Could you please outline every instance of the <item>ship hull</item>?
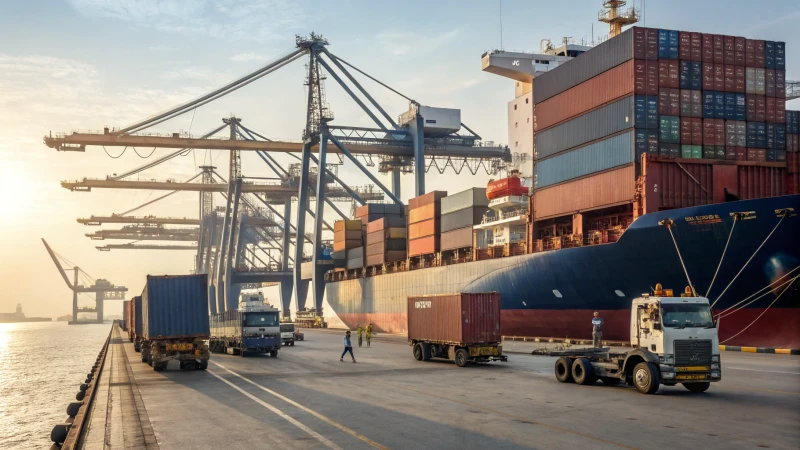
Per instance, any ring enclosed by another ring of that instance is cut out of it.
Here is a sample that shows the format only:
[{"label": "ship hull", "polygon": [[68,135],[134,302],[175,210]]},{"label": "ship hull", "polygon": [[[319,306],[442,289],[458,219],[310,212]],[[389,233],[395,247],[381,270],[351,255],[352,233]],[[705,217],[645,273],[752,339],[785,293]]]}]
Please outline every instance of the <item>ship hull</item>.
[{"label": "ship hull", "polygon": [[[502,331],[504,335],[583,339],[591,338],[591,314],[597,310],[605,319],[605,339],[625,341],[629,339],[629,310],[632,299],[648,292],[658,283],[679,293],[688,282],[670,233],[658,223],[669,218],[675,222],[673,233],[690,278],[700,296],[709,293],[715,314],[723,313],[720,328],[720,341],[725,344],[767,347],[800,348],[800,280],[780,286],[800,273],[800,216],[779,218],[775,210],[790,208],[800,212],[800,196],[794,195],[671,210],[648,214],[637,219],[616,243],[560,250],[328,283],[326,290],[327,303],[346,326],[370,322],[381,332],[406,332],[406,300],[407,296],[455,292],[500,292],[502,307]],[[748,219],[735,222],[730,213],[749,212]],[[730,236],[730,243],[720,266],[720,259]],[[718,264],[719,273],[711,286]]]}]

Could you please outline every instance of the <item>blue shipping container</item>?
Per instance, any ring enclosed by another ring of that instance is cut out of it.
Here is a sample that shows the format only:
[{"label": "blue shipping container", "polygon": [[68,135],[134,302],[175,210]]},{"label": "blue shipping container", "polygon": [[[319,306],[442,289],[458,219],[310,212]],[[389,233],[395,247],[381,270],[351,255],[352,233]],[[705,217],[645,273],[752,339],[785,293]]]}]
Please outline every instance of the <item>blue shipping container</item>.
[{"label": "blue shipping container", "polygon": [[669,30],[659,29],[658,32],[658,59],[670,59],[669,52]]},{"label": "blue shipping container", "polygon": [[534,188],[541,188],[604,170],[632,163],[634,158],[633,137],[633,130],[625,133],[597,142],[539,162],[534,166]]},{"label": "blue shipping container", "polygon": [[725,93],[725,100],[724,119],[735,120],[736,114],[736,94],[732,93]]},{"label": "blue shipping container", "polygon": [[785,70],[786,65],[785,42],[775,42],[775,68],[778,70]]},{"label": "blue shipping container", "polygon": [[658,154],[658,131],[654,130],[649,130],[637,129],[635,135],[636,161],[640,161],[641,155],[643,153]]},{"label": "blue shipping container", "polygon": [[668,47],[668,59],[679,59],[679,32],[676,30],[669,30]]},{"label": "blue shipping container", "polygon": [[767,148],[767,130],[766,123],[762,122],[756,122],[756,134],[757,138],[755,148]]},{"label": "blue shipping container", "polygon": [[690,61],[690,89],[695,90],[702,90],[702,62],[696,61]]},{"label": "blue shipping container", "polygon": [[776,69],[776,64],[775,41],[765,41],[765,64],[767,69]]},{"label": "blue shipping container", "polygon": [[646,96],[636,95],[634,101],[634,124],[636,128],[643,128],[654,129],[658,128],[658,96]]},{"label": "blue shipping container", "polygon": [[142,317],[142,296],[136,296],[131,300],[135,302],[134,305],[134,312],[135,320],[134,318],[135,332],[136,336],[141,337],[143,332]]},{"label": "blue shipping container", "polygon": [[775,140],[775,124],[771,123],[766,123],[766,149],[776,149]]},{"label": "blue shipping container", "polygon": [[143,335],[145,339],[209,338],[208,290],[207,275],[203,274],[197,275],[179,275],[147,276],[147,282],[142,294],[142,309]]},{"label": "blue shipping container", "polygon": [[725,119],[725,93],[716,91],[714,93],[714,118],[721,119]]},{"label": "blue shipping container", "polygon": [[703,118],[715,118],[714,99],[714,91],[703,91],[703,115],[702,113]]},{"label": "blue shipping container", "polygon": [[786,150],[786,128],[784,124],[774,124],[775,134],[775,148],[779,150]]},{"label": "blue shipping container", "polygon": [[735,120],[740,121],[746,121],[746,94],[734,94],[736,98],[736,107]]},{"label": "blue shipping container", "polygon": [[746,122],[746,147],[753,148],[757,148],[758,139],[757,122]]}]

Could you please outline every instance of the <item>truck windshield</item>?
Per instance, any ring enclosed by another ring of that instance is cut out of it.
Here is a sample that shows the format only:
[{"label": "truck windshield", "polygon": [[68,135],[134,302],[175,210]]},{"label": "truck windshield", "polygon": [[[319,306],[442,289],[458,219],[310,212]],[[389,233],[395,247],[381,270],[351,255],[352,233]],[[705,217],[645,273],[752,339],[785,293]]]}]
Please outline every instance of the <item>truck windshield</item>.
[{"label": "truck windshield", "polygon": [[283,332],[294,332],[294,324],[280,324],[280,331]]},{"label": "truck windshield", "polygon": [[244,314],[243,322],[243,326],[248,327],[274,327],[279,325],[279,318],[277,312],[253,312]]},{"label": "truck windshield", "polygon": [[662,320],[665,327],[675,328],[696,327],[713,327],[712,315],[708,305],[698,304],[662,304]]}]

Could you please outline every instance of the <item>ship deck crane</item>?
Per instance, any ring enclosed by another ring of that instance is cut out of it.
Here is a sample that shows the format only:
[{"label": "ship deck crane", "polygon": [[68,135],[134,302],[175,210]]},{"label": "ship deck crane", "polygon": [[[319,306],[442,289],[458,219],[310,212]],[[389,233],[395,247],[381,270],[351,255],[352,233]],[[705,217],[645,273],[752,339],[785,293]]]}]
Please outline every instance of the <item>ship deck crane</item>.
[{"label": "ship deck crane", "polygon": [[[103,308],[105,300],[124,300],[125,296],[124,293],[129,290],[123,286],[116,286],[106,280],[100,279],[93,279],[84,271],[77,266],[73,264],[71,268],[74,272],[74,278],[71,282],[60,260],[68,261],[56,254],[44,239],[41,240],[63,279],[69,288],[73,292],[72,319],[69,324],[86,323],[103,323]],[[89,322],[78,321],[78,295],[82,293],[91,293],[95,293],[95,299],[96,305],[93,311],[96,311],[96,320]],[[79,284],[82,278],[87,284]]]}]

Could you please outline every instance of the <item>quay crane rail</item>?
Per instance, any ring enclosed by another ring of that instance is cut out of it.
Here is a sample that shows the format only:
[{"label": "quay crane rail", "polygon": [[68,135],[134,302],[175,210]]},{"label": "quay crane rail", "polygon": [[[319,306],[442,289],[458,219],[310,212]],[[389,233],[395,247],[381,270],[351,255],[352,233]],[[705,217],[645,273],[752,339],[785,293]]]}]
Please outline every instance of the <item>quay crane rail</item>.
[{"label": "quay crane rail", "polygon": [[[47,251],[63,279],[69,288],[73,292],[72,313],[72,320],[68,323],[72,324],[83,323],[103,323],[103,308],[105,300],[125,300],[125,295],[123,294],[129,290],[123,286],[117,286],[103,279],[94,279],[87,273],[81,269],[53,251],[46,241],[42,237],[42,241]],[[87,322],[85,321],[78,321],[78,313],[81,312],[78,307],[78,294],[94,292],[96,305],[94,309],[89,308],[84,310],[89,312],[96,311],[96,321]],[[74,273],[73,281],[71,282],[60,260],[63,260],[72,265],[71,269]],[[78,284],[82,280],[87,284]]]}]

